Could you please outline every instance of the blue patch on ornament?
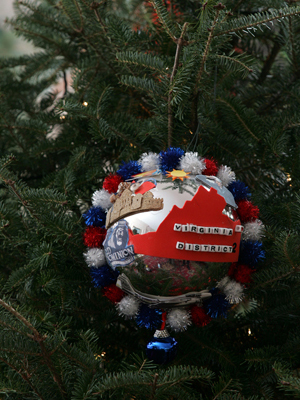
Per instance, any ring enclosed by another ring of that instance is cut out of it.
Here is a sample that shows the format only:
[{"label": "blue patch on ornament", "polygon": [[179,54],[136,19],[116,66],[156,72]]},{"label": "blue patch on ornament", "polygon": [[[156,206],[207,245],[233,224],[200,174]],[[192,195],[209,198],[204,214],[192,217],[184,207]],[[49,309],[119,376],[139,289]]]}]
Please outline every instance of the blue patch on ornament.
[{"label": "blue patch on ornament", "polygon": [[109,265],[113,268],[120,267],[124,267],[130,265],[134,260],[134,245],[128,245],[129,239],[129,235],[128,231],[129,227],[126,220],[120,220],[117,224],[112,227],[108,229],[106,237],[103,243],[106,259]]}]

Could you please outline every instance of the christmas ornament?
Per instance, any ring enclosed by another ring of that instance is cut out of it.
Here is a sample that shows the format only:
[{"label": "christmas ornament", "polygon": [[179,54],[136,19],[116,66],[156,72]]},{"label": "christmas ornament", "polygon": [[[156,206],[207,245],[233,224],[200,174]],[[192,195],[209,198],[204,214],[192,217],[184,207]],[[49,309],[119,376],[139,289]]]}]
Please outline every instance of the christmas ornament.
[{"label": "christmas ornament", "polygon": [[[123,162],[115,174],[110,174],[104,179],[103,188],[94,193],[92,199],[93,207],[83,215],[87,228],[84,234],[84,243],[88,248],[84,255],[95,287],[101,288],[104,295],[115,304],[120,316],[135,320],[138,326],[157,330],[147,346],[147,356],[158,363],[166,363],[175,357],[178,343],[165,331],[165,325],[175,332],[185,331],[192,324],[203,328],[213,319],[226,316],[233,304],[237,304],[243,299],[245,290],[251,281],[251,277],[265,256],[260,239],[263,232],[263,224],[258,220],[259,210],[250,200],[251,196],[248,188],[243,182],[235,180],[235,173],[227,166],[218,166],[215,160],[202,158],[195,152],[185,152],[181,149],[172,147],[159,153],[143,153],[138,161]],[[140,290],[138,281],[130,279],[148,274],[156,278],[161,273],[169,274],[172,286],[167,295],[152,294],[149,286],[147,290]],[[189,281],[205,273],[206,265],[211,262],[221,263],[220,269],[229,262],[230,266],[219,281],[201,288],[189,286]],[[186,287],[182,288],[182,282],[187,282]]]},{"label": "christmas ornament", "polygon": [[147,357],[151,360],[158,364],[165,364],[171,362],[175,357],[177,353],[177,343],[175,339],[170,336],[166,330],[157,330],[154,335],[154,336],[147,345],[146,352]]}]

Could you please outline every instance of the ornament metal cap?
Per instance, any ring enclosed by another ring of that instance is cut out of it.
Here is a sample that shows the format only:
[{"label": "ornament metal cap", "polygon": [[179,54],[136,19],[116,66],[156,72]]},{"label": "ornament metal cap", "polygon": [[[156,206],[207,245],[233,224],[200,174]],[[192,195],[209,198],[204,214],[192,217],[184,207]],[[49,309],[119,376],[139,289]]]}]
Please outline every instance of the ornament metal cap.
[{"label": "ornament metal cap", "polygon": [[165,329],[161,330],[156,330],[154,334],[154,338],[166,338],[170,336],[167,330]]}]

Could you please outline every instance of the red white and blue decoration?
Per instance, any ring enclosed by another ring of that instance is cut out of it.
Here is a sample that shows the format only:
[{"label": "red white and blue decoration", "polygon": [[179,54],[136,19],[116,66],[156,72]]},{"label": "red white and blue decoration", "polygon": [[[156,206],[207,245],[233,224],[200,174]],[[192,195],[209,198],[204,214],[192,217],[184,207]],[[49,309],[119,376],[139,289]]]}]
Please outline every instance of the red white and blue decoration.
[{"label": "red white and blue decoration", "polygon": [[[92,207],[82,216],[87,226],[83,239],[87,249],[84,255],[94,286],[102,289],[104,295],[115,304],[119,315],[127,319],[134,319],[138,326],[155,330],[154,336],[147,346],[147,356],[158,363],[167,363],[175,357],[177,346],[176,340],[170,337],[165,328],[178,332],[184,331],[192,324],[201,327],[208,325],[213,318],[225,317],[234,304],[241,302],[252,276],[265,256],[261,241],[263,226],[259,218],[259,209],[251,201],[251,195],[247,186],[236,178],[235,173],[227,166],[218,166],[215,160],[201,157],[195,152],[185,152],[179,148],[172,147],[159,153],[143,153],[138,161],[123,162],[115,174],[108,175],[104,180],[102,189],[96,191],[92,197]],[[186,262],[206,262],[230,263],[228,270],[218,282],[200,291],[194,290],[169,296],[157,296],[139,291],[132,284],[126,275],[126,269],[138,260],[146,263],[156,260],[173,260],[184,268]]]}]

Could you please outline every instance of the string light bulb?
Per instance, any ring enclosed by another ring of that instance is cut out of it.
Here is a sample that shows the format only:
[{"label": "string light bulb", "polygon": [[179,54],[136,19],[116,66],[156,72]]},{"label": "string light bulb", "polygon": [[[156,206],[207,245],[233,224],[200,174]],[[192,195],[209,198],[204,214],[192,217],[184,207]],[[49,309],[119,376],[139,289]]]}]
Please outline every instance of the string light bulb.
[{"label": "string light bulb", "polygon": [[104,358],[106,354],[107,353],[103,351],[101,354],[94,354],[94,356],[96,360],[100,360]]},{"label": "string light bulb", "polygon": [[88,102],[85,101],[81,104],[83,104],[83,106],[87,107],[88,106]]}]

